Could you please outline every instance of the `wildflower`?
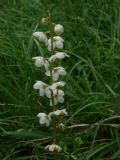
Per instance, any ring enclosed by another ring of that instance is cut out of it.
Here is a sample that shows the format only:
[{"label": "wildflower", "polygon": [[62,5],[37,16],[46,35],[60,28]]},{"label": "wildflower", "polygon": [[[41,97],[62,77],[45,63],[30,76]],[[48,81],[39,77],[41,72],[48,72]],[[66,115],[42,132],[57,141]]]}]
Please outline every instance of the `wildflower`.
[{"label": "wildflower", "polygon": [[39,92],[40,96],[44,96],[45,94],[45,90],[47,86],[47,84],[45,84],[45,83],[41,81],[37,81],[33,86],[34,89],[39,89]]},{"label": "wildflower", "polygon": [[57,36],[53,37],[55,43],[55,47],[59,49],[62,49],[63,47],[63,42],[64,42],[63,38],[60,37],[60,36]]},{"label": "wildflower", "polygon": [[45,62],[43,57],[37,56],[38,57],[34,57],[31,59],[35,60],[35,66],[38,67],[42,67],[43,66]]},{"label": "wildflower", "polygon": [[55,88],[51,88],[51,86],[48,86],[45,91],[46,95],[48,98],[52,98],[52,94],[54,97],[57,93],[57,89]]},{"label": "wildflower", "polygon": [[63,116],[68,114],[66,110],[67,109],[63,109],[61,110],[57,110],[52,112],[54,115],[59,116]]},{"label": "wildflower", "polygon": [[54,31],[57,35],[61,35],[64,31],[64,27],[62,25],[59,24],[55,25],[54,30]]},{"label": "wildflower", "polygon": [[[66,74],[66,72],[64,68],[62,67],[57,67],[53,69],[52,72],[53,80],[56,81],[57,81],[60,75],[65,76]],[[47,76],[51,76],[50,71],[48,71],[45,73]]]},{"label": "wildflower", "polygon": [[39,123],[41,124],[45,124],[48,128],[50,125],[50,123],[52,120],[50,116],[44,113],[38,113],[37,116],[39,119]]},{"label": "wildflower", "polygon": [[[56,105],[56,104],[60,103],[64,103],[64,92],[61,90],[57,90],[57,93],[53,98],[52,100],[51,98],[50,101],[50,106]],[[54,99],[54,102],[53,104],[53,100]]]},{"label": "wildflower", "polygon": [[50,87],[51,90],[53,90],[59,87],[63,87],[65,84],[65,82],[64,81],[61,81],[53,83]]},{"label": "wildflower", "polygon": [[44,32],[34,32],[33,35],[34,37],[38,38],[39,41],[45,43],[46,46],[48,44],[48,40],[47,37]]},{"label": "wildflower", "polygon": [[[63,42],[64,42],[63,38],[60,37],[60,36],[57,36],[53,37],[53,49],[58,48],[58,49],[62,49],[63,47]],[[51,43],[51,37],[48,41],[48,49],[50,52],[52,48]]]},{"label": "wildflower", "polygon": [[52,145],[48,145],[44,148],[47,150],[51,152],[61,152],[62,150],[62,149],[59,145],[53,144]]},{"label": "wildflower", "polygon": [[70,56],[63,52],[58,52],[54,55],[53,55],[49,58],[49,62],[53,62],[57,59],[65,59],[63,58],[68,57]]}]

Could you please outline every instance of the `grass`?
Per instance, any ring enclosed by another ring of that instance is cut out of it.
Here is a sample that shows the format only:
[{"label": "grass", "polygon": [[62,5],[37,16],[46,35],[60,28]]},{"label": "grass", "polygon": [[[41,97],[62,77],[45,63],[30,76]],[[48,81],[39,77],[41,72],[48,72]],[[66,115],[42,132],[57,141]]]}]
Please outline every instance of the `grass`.
[{"label": "grass", "polygon": [[[69,0],[45,0],[1,0],[0,4],[0,86],[0,160],[48,160],[53,159],[51,155],[44,151],[44,146],[51,140],[52,136],[46,128],[40,127],[36,116],[38,112],[43,111],[50,110],[48,103],[45,99],[39,97],[32,87],[36,79],[43,79],[43,73],[34,67],[31,58],[36,55],[42,55],[46,56],[47,54],[42,45],[39,46],[33,41],[32,34],[35,30],[43,30],[47,29],[40,25],[40,19],[46,16],[46,9],[50,10],[55,21],[64,25],[65,29],[65,51],[70,55],[70,59],[62,63],[68,72],[66,79],[66,98],[65,106],[69,112],[69,116],[65,120],[66,125],[70,127],[66,132],[66,137],[61,137],[60,143],[64,149],[64,154],[61,153],[62,159],[69,160],[120,160],[120,139],[119,135],[120,111],[120,62],[120,46],[120,0],[75,0],[77,1]],[[79,126],[73,126],[77,124]]]}]

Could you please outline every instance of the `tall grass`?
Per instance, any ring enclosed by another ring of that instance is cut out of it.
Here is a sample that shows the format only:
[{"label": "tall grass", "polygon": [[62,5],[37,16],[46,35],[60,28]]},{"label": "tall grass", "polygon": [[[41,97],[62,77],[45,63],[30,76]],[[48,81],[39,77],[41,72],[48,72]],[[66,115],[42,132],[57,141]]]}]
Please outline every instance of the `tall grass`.
[{"label": "tall grass", "polygon": [[44,147],[52,139],[51,134],[44,128],[39,126],[36,114],[47,109],[49,110],[49,106],[45,99],[41,99],[32,87],[35,80],[43,78],[43,73],[39,73],[32,63],[31,58],[32,57],[39,54],[43,55],[47,54],[47,50],[43,50],[43,46],[38,44],[33,41],[32,33],[36,30],[46,30],[40,23],[40,19],[46,15],[46,10],[50,10],[54,20],[63,24],[65,28],[65,37],[66,43],[65,50],[71,57],[68,61],[64,61],[63,64],[68,72],[66,89],[66,105],[69,115],[65,122],[69,128],[66,132],[66,137],[61,137],[61,142],[60,142],[64,149],[63,159],[68,160],[105,160],[120,160],[120,140],[119,136],[120,110],[120,54],[120,0],[75,0],[52,0],[1,0],[0,3],[0,160],[42,160],[49,160],[53,157],[48,153],[44,151]]}]

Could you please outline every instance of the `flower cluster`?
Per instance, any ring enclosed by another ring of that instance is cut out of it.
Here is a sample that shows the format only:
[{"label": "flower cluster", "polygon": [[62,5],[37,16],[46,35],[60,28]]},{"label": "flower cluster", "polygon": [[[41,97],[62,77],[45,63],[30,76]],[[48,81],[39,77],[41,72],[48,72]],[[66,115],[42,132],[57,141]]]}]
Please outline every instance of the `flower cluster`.
[{"label": "flower cluster", "polygon": [[[52,25],[52,29],[50,29],[51,30],[44,33],[45,32],[34,32],[33,35],[38,41],[43,43],[47,48],[48,52],[52,53],[50,57],[43,57],[39,56],[31,58],[34,60],[35,64],[36,67],[40,68],[44,68],[45,72],[45,76],[46,76],[51,80],[51,84],[48,84],[44,82],[37,80],[33,86],[33,88],[39,91],[39,95],[42,96],[46,96],[49,100],[50,105],[52,109],[53,110],[49,113],[38,113],[37,116],[39,119],[39,123],[48,127],[50,126],[53,121],[53,119],[57,117],[58,118],[64,116],[68,114],[66,110],[67,109],[61,109],[57,110],[56,105],[59,103],[64,103],[64,92],[62,89],[63,86],[64,88],[65,82],[60,80],[61,76],[65,76],[67,74],[64,68],[60,66],[56,66],[57,62],[58,61],[65,58],[69,57],[69,55],[68,55],[62,51],[62,50],[64,46],[64,40],[60,35],[64,32],[64,28],[62,25],[53,23],[51,22],[50,17],[46,17],[48,18],[44,18],[41,20],[42,24],[47,25],[48,25],[49,29]],[[59,146],[54,143],[51,145],[49,145],[44,148],[47,150],[53,152],[59,152],[63,149]],[[57,123],[53,124],[56,125],[53,127],[57,129],[58,127],[63,129],[64,128],[64,124],[62,123],[55,124]]]}]

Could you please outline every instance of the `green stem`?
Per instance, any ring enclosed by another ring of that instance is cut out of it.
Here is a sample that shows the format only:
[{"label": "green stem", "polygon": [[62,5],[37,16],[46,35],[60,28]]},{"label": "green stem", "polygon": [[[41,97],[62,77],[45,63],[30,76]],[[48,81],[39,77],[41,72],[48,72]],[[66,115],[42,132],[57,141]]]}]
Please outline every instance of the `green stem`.
[{"label": "green stem", "polygon": [[[51,16],[50,17],[50,31],[51,45],[51,55],[55,54],[54,53],[53,42],[54,41],[53,38],[54,33],[53,30],[53,26]],[[57,141],[57,132],[56,128],[57,124],[56,117],[53,117],[53,137],[54,137],[53,141],[56,145]],[[53,106],[52,105],[52,110],[55,111],[56,107],[55,108],[54,98],[53,91],[51,91],[51,98]],[[53,66],[51,62],[50,64],[50,69],[51,81],[52,85],[54,83],[53,79],[53,75],[52,72]],[[56,152],[54,155],[54,159],[57,160],[58,160],[58,157]]]}]

